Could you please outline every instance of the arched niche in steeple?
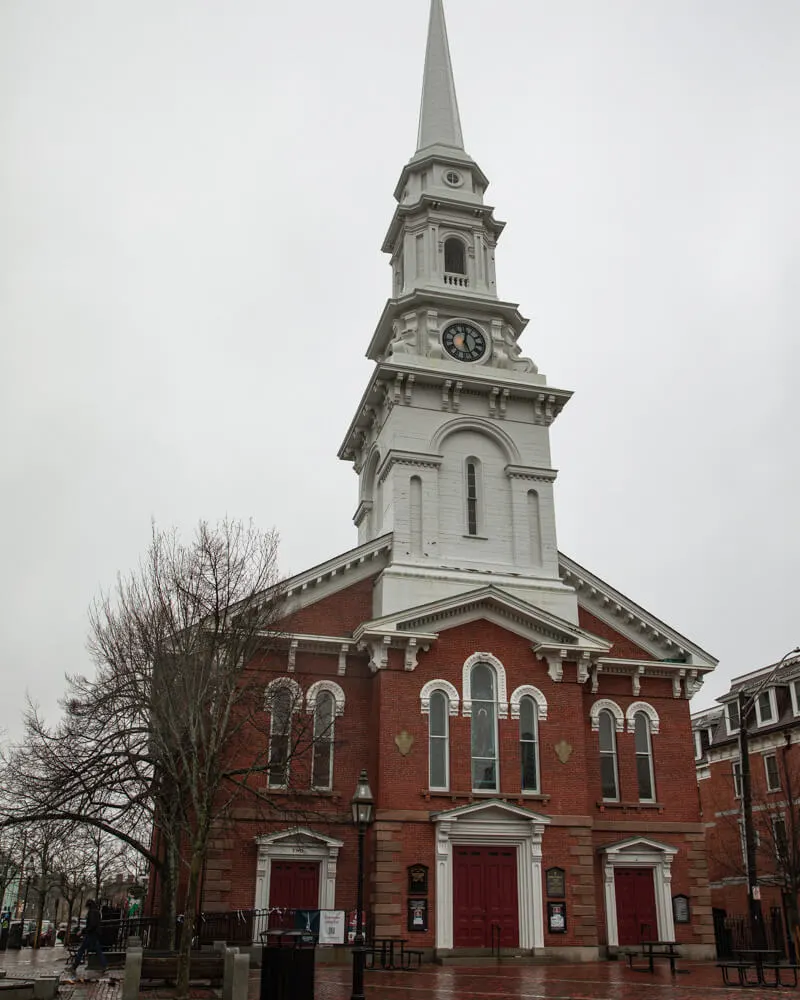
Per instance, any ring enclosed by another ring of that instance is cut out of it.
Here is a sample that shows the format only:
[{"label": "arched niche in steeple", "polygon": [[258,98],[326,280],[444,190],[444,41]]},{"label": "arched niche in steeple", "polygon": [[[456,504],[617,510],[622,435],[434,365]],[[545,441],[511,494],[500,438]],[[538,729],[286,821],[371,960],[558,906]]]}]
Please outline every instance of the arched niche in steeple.
[{"label": "arched niche in steeple", "polygon": [[361,506],[366,507],[365,514],[367,526],[364,541],[372,539],[378,533],[377,510],[378,493],[377,472],[381,456],[378,448],[373,448],[365,463],[361,474],[360,491]]},{"label": "arched niche in steeple", "polygon": [[476,417],[465,416],[456,418],[440,426],[431,439],[430,448],[433,453],[441,453],[445,440],[453,434],[465,431],[475,431],[493,440],[505,454],[506,461],[510,464],[520,464],[521,460],[519,450],[511,437],[494,422]]},{"label": "arched niche in steeple", "polygon": [[464,275],[467,273],[467,250],[463,239],[459,236],[451,235],[444,240],[444,269],[446,273]]}]

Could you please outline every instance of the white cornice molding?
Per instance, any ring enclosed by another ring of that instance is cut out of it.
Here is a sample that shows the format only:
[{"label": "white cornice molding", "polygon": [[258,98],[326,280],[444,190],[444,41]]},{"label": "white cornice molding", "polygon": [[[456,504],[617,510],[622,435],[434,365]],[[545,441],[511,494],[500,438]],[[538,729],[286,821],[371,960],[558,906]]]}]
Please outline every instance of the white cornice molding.
[{"label": "white cornice molding", "polygon": [[554,482],[557,477],[557,470],[522,466],[509,464],[505,468],[505,473],[508,478],[515,478],[526,479],[545,482]]},{"label": "white cornice molding", "polygon": [[331,580],[337,576],[343,577],[352,570],[376,560],[390,552],[392,547],[393,535],[388,533],[295,576],[288,579],[285,583],[285,597],[291,598]]},{"label": "white cornice molding", "polygon": [[396,465],[404,465],[419,468],[437,468],[443,463],[443,455],[413,452],[396,449],[391,449],[386,454],[377,471],[377,483],[383,483],[391,470]]},{"label": "white cornice molding", "polygon": [[559,553],[559,568],[562,581],[574,588],[578,596],[579,603],[602,620],[657,657],[684,657],[686,661],[679,665],[695,672],[695,681],[703,673],[713,670],[718,663],[717,659],[600,579],[562,553]]}]

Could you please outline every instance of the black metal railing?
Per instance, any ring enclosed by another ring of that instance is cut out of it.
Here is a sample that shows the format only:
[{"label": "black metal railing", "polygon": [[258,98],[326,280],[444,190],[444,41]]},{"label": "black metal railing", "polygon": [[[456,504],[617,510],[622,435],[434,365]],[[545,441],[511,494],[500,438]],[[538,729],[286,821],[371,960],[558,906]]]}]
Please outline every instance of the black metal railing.
[{"label": "black metal railing", "polygon": [[784,928],[783,914],[780,907],[773,907],[763,915],[763,942],[759,932],[753,926],[749,915],[730,915],[720,910],[714,910],[714,926],[717,957],[721,959],[731,957],[740,951],[762,948],[779,952],[783,958],[787,957],[787,944]]}]

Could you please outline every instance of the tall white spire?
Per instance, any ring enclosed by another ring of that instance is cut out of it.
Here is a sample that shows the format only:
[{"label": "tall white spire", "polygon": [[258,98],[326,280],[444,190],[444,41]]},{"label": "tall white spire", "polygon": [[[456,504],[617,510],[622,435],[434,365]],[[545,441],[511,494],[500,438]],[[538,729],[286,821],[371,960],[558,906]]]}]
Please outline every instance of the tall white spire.
[{"label": "tall white spire", "polygon": [[448,41],[442,0],[431,0],[430,16],[424,72],[417,147],[418,151],[433,145],[443,145],[463,150],[463,141]]}]

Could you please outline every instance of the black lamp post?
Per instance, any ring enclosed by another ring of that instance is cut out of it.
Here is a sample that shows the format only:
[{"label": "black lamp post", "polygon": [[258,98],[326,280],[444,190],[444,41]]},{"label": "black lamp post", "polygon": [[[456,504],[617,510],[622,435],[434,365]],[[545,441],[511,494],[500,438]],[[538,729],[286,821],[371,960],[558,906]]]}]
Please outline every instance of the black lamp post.
[{"label": "black lamp post", "polygon": [[364,1000],[364,970],[365,958],[364,933],[362,913],[363,909],[364,857],[364,841],[366,829],[373,819],[374,801],[368,781],[366,770],[362,769],[351,804],[353,821],[358,831],[358,856],[356,934],[354,939],[352,989],[351,1000]]}]

